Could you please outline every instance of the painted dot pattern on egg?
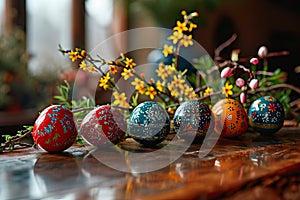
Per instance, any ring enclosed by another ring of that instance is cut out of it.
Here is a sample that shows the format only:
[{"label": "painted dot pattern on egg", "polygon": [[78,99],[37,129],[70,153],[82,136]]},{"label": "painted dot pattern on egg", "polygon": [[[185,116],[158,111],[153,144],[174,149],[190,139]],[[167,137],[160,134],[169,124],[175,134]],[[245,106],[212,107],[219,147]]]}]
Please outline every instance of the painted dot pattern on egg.
[{"label": "painted dot pattern on egg", "polygon": [[236,100],[227,98],[228,99],[225,99],[221,100],[214,105],[212,109],[213,112],[216,117],[216,124],[215,128],[216,132],[221,133],[222,136],[227,137],[235,137],[239,136],[243,133],[248,129],[248,119],[246,111],[245,111],[243,106],[237,101]]},{"label": "painted dot pattern on egg", "polygon": [[132,111],[128,124],[128,132],[131,137],[138,142],[144,145],[149,145],[147,146],[155,145],[162,142],[166,138],[169,133],[170,129],[170,120],[168,115],[166,111],[160,105],[155,102],[147,101],[140,104]]},{"label": "painted dot pattern on egg", "polygon": [[175,130],[178,134],[187,135],[204,136],[206,133],[210,125],[211,119],[211,111],[207,105],[199,100],[190,100],[181,104],[177,109],[174,115],[174,126]]},{"label": "painted dot pattern on egg", "polygon": [[284,110],[282,104],[275,98],[271,96],[263,96],[254,101],[250,106],[248,111],[249,123],[252,128],[258,132],[262,134],[271,134],[276,132],[283,126],[284,120]]},{"label": "painted dot pattern on egg", "polygon": [[42,111],[39,116],[36,120],[33,130],[32,135],[35,142],[38,146],[45,150],[49,152],[55,152],[62,151],[70,147],[75,141],[78,133],[76,124],[74,120],[73,113],[63,105],[52,105]]},{"label": "painted dot pattern on egg", "polygon": [[81,124],[80,129],[80,133],[84,140],[91,145],[96,146],[100,146],[111,143],[116,144],[124,140],[125,136],[126,128],[126,120],[124,116],[120,110],[115,107],[108,105],[103,105],[97,108],[96,108],[86,115]]}]

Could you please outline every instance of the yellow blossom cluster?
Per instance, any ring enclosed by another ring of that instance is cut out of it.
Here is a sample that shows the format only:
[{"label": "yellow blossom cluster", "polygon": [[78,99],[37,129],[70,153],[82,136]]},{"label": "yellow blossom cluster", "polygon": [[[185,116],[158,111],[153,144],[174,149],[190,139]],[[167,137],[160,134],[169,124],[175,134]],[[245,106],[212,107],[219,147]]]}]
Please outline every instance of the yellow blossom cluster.
[{"label": "yellow blossom cluster", "polygon": [[188,85],[187,81],[185,80],[183,75],[179,72],[176,69],[174,64],[170,65],[165,65],[161,62],[158,66],[158,69],[156,69],[157,76],[162,80],[156,80],[156,88],[161,92],[168,92],[165,90],[168,90],[173,97],[178,98],[180,97],[186,100],[187,99],[195,99],[197,96],[192,87]]},{"label": "yellow blossom cluster", "polygon": [[[136,65],[133,58],[130,58],[121,54],[121,57],[115,60],[107,61],[98,56],[96,59],[86,53],[86,51],[77,48],[73,51],[65,51],[69,54],[69,58],[74,62],[78,60],[80,61],[79,68],[85,71],[88,71],[92,73],[96,72],[100,72],[102,75],[99,81],[99,86],[105,90],[109,89],[113,91],[112,95],[114,99],[111,104],[126,108],[132,106],[133,106],[131,100],[126,98],[126,94],[119,89],[115,82],[117,80],[121,78],[126,81],[130,81],[130,84],[135,88],[136,96],[133,98],[137,99],[139,95],[143,95],[152,100],[156,98],[160,98],[164,102],[168,101],[179,102],[179,100],[185,100],[198,98],[194,90],[185,79],[185,72],[182,72],[177,69],[177,59],[173,60],[172,64],[168,64],[160,63],[155,71],[158,78],[147,80],[143,74],[137,74],[135,69]],[[164,44],[162,52],[165,57],[179,52],[180,47],[187,47],[193,45],[192,32],[197,26],[191,20],[199,14],[195,13],[187,14],[184,10],[182,13],[183,17],[183,21],[177,21],[172,34],[167,39],[172,41],[173,45]],[[104,72],[101,67],[105,65],[108,66],[108,70]],[[207,95],[210,92],[207,87]]]},{"label": "yellow blossom cluster", "polygon": [[128,108],[129,107],[129,103],[127,102],[127,98],[124,92],[120,93],[116,91],[114,92],[113,93],[114,100],[112,104],[118,106],[125,108]]},{"label": "yellow blossom cluster", "polygon": [[74,52],[73,50],[72,50],[68,52],[69,58],[70,58],[72,62],[74,62],[78,60],[80,60],[80,64],[79,65],[80,69],[93,73],[97,72],[96,71],[96,69],[93,64],[87,65],[85,61],[86,56],[87,58],[87,54],[86,50],[81,49],[79,48],[75,48]]},{"label": "yellow blossom cluster", "polygon": [[182,11],[183,19],[183,21],[178,21],[177,20],[176,25],[173,29],[173,33],[168,38],[168,40],[171,40],[173,44],[173,45],[177,45],[177,48],[171,45],[164,45],[163,51],[162,51],[165,57],[166,57],[171,54],[174,54],[179,47],[183,45],[185,47],[187,47],[193,45],[192,35],[191,32],[198,27],[197,26],[197,25],[192,22],[192,19],[197,16],[198,16],[198,13],[195,12],[188,15],[187,15],[186,11]]}]

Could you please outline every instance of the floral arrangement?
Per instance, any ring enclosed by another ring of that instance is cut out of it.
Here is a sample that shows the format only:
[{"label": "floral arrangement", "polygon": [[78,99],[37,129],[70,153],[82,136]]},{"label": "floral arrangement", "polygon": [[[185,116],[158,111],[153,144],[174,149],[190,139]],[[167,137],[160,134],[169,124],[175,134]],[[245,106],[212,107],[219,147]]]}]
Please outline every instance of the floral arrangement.
[{"label": "floral arrangement", "polygon": [[[286,112],[300,122],[297,105],[298,99],[290,99],[290,94],[293,92],[300,94],[300,90],[292,85],[287,84],[280,80],[286,75],[278,69],[274,72],[268,72],[268,58],[275,56],[280,56],[288,54],[288,52],[268,52],[267,47],[263,46],[259,49],[256,56],[245,58],[239,58],[240,50],[233,50],[229,59],[220,57],[220,52],[231,44],[238,37],[234,35],[217,48],[215,51],[214,61],[205,56],[194,59],[194,68],[202,70],[195,73],[188,73],[188,69],[180,70],[178,66],[179,55],[182,48],[186,48],[193,45],[193,33],[197,26],[194,22],[194,18],[198,16],[197,12],[188,13],[185,11],[181,11],[182,20],[176,22],[172,34],[167,37],[171,44],[163,44],[162,53],[165,57],[171,56],[172,60],[171,64],[160,62],[154,70],[158,78],[147,80],[143,73],[138,74],[135,69],[137,65],[134,59],[126,55],[122,54],[116,60],[105,60],[98,54],[95,58],[85,50],[77,48],[73,50],[67,50],[59,46],[59,51],[70,58],[71,62],[78,62],[80,70],[90,73],[100,73],[99,86],[104,90],[111,90],[113,98],[112,105],[126,110],[132,111],[140,102],[140,98],[158,102],[168,113],[169,115],[173,115],[180,103],[190,100],[200,100],[212,107],[210,100],[216,96],[222,95],[227,98],[236,99],[247,109],[254,100],[263,95],[274,95],[283,105]],[[91,97],[83,97],[79,102],[69,99],[70,85],[67,83],[58,87],[60,94],[54,97],[59,103],[67,106],[74,113],[77,120],[82,120],[86,114],[97,106],[95,100]],[[117,84],[118,80],[122,78],[130,83],[136,90],[130,99],[125,93],[121,91]],[[20,139],[24,138],[24,134],[17,137],[8,137],[7,142],[2,145],[2,151],[8,147],[12,150],[12,144],[16,144]],[[207,85],[206,77],[213,73],[219,74],[219,79],[211,82],[211,85]],[[26,127],[28,131],[25,133],[28,135],[33,128]],[[108,66],[107,70],[102,66]]]},{"label": "floral arrangement", "polygon": [[[173,34],[167,38],[175,45],[164,45],[162,52],[165,57],[172,55],[175,57],[171,65],[167,65],[162,62],[160,63],[155,71],[159,79],[157,80],[152,79],[147,81],[143,73],[139,74],[135,71],[136,64],[133,58],[128,57],[123,54],[122,53],[118,59],[108,61],[102,58],[98,54],[97,58],[94,58],[84,50],[80,49],[70,50],[65,50],[60,47],[59,51],[68,55],[72,62],[79,60],[80,64],[79,65],[80,69],[93,73],[100,73],[103,75],[99,81],[99,86],[105,90],[114,90],[113,94],[114,100],[112,104],[120,107],[133,109],[137,105],[139,96],[142,95],[150,100],[159,99],[161,103],[165,108],[173,104],[175,104],[188,99],[195,99],[197,96],[192,87],[187,84],[185,80],[187,71],[179,71],[177,68],[179,52],[181,48],[185,48],[193,45],[192,36],[193,31],[197,28],[197,25],[193,23],[193,18],[199,15],[195,12],[188,15],[184,10],[182,13],[183,17],[183,21],[177,21],[176,25],[173,29]],[[119,78],[122,78],[127,81],[132,80],[130,85],[134,86],[136,91],[131,100],[128,100],[124,92],[121,92],[116,83]],[[103,65],[109,65],[109,69],[106,73],[102,69]],[[173,112],[170,106],[169,112]]]},{"label": "floral arrangement", "polygon": [[[105,90],[114,90],[113,94],[114,100],[112,104],[120,107],[133,109],[137,104],[138,97],[142,95],[147,97],[151,100],[157,99],[163,107],[167,109],[170,114],[174,113],[174,110],[179,103],[191,99],[199,99],[203,100],[208,99],[215,95],[224,95],[228,97],[237,99],[247,108],[252,101],[260,95],[273,94],[284,106],[287,113],[290,109],[290,100],[289,96],[292,91],[299,93],[299,89],[282,81],[286,75],[279,68],[274,72],[268,72],[268,59],[275,56],[281,56],[289,54],[285,51],[281,52],[268,52],[267,47],[263,46],[259,49],[256,56],[244,58],[239,58],[240,50],[238,49],[233,50],[229,59],[224,59],[219,56],[221,51],[235,40],[237,36],[234,35],[215,50],[214,63],[208,58],[204,56],[194,59],[194,67],[202,72],[189,75],[187,75],[188,68],[181,71],[178,67],[179,52],[182,48],[186,48],[193,45],[193,32],[198,26],[193,23],[193,19],[199,15],[196,11],[187,15],[186,11],[182,11],[183,20],[177,21],[173,29],[173,33],[167,38],[173,45],[164,44],[162,51],[164,57],[173,56],[172,64],[159,63],[158,67],[155,71],[159,79],[146,80],[143,73],[137,74],[135,70],[136,64],[133,58],[128,57],[123,54],[117,59],[108,61],[103,59],[98,55],[95,59],[83,49],[65,50],[60,46],[59,51],[68,55],[72,62],[79,61],[79,68],[90,73],[100,73],[103,75],[99,81],[99,86]],[[128,100],[124,92],[120,92],[116,82],[120,77],[127,81],[131,81],[131,85],[135,87],[136,92],[132,99]],[[211,87],[206,84],[205,77],[216,71],[220,74],[221,82],[216,81]],[[108,64],[109,70],[105,73],[101,67]],[[288,88],[286,90],[277,91],[281,88]],[[219,86],[221,83],[222,87],[215,87],[215,85]],[[218,92],[214,90],[221,88]],[[205,81],[195,81],[200,79]]]}]

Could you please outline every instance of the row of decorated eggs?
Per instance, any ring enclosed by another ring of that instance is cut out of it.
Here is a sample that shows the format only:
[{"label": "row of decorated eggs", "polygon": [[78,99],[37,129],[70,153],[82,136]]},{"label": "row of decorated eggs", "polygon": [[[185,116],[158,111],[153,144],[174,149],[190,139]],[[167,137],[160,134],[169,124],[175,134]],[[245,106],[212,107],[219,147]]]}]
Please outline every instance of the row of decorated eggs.
[{"label": "row of decorated eggs", "polygon": [[[278,100],[271,96],[264,96],[254,101],[249,108],[248,116],[243,106],[238,101],[227,98],[216,103],[210,111],[208,106],[199,100],[192,100],[182,103],[177,109],[174,115],[174,129],[179,136],[186,137],[192,136],[196,138],[205,136],[208,130],[211,129],[225,137],[237,137],[247,130],[249,125],[255,130],[263,134],[270,134],[276,132],[283,126],[284,116],[284,109]],[[140,143],[147,146],[153,146],[165,140],[170,130],[170,119],[165,109],[155,102],[151,101],[147,101],[140,104],[133,110],[127,123],[125,118],[120,109],[109,105],[104,105],[94,109],[83,119],[80,128],[80,133],[86,142],[95,146],[100,146],[109,143],[117,144],[125,139],[126,132],[135,140]],[[32,135],[35,142],[43,149],[49,152],[53,152],[62,151],[70,147],[74,142],[78,134],[77,125],[74,119],[72,112],[62,105],[54,105],[47,108],[40,114],[35,123]]]}]

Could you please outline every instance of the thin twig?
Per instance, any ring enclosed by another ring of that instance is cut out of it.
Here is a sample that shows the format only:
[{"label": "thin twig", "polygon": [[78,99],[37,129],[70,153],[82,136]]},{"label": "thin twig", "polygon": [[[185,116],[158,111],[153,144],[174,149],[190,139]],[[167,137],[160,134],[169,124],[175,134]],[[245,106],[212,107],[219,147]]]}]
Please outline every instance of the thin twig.
[{"label": "thin twig", "polygon": [[71,111],[74,113],[80,112],[93,110],[95,107],[87,107],[83,108],[76,108]]},{"label": "thin twig", "polygon": [[283,88],[287,88],[291,89],[296,92],[300,94],[300,90],[299,88],[289,84],[286,84],[282,83],[284,84],[279,84],[271,86],[265,88],[261,88],[257,89],[254,91],[249,91],[249,93],[254,94],[256,92],[262,92],[276,89]]},{"label": "thin twig", "polygon": [[[8,141],[1,145],[2,148],[6,148],[9,147],[12,142],[16,144],[23,145],[24,143],[17,142],[23,139],[31,134],[31,131],[29,130],[27,131],[22,135],[20,136],[18,135],[12,136],[12,138]],[[28,144],[27,146],[29,146]]]},{"label": "thin twig", "polygon": [[219,57],[220,56],[220,52],[225,48],[232,44],[236,39],[237,38],[237,34],[233,34],[229,39],[220,45],[216,48],[214,54],[215,52],[215,58]]}]

